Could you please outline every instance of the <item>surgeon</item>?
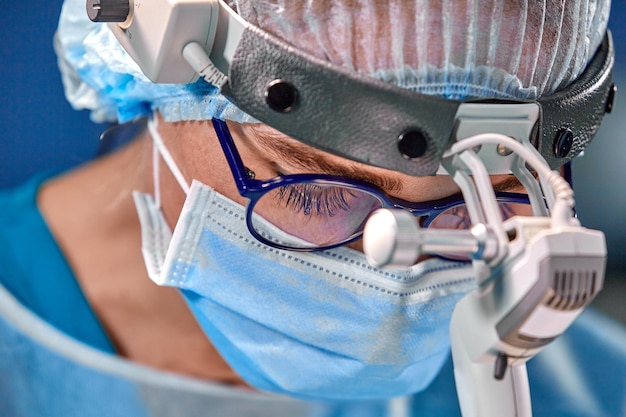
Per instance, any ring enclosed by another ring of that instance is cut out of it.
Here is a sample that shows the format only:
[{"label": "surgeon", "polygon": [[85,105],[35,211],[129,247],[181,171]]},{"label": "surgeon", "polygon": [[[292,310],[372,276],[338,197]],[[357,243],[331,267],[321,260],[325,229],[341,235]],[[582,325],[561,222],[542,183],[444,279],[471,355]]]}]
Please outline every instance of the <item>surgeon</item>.
[{"label": "surgeon", "polygon": [[[419,215],[424,228],[458,228],[470,221],[458,185],[438,167],[445,147],[420,131],[408,131],[393,144],[395,161],[379,140],[394,122],[409,115],[408,103],[423,99],[427,119],[451,130],[455,122],[446,109],[461,102],[509,100],[527,102],[554,97],[613,63],[607,28],[610,1],[542,2],[396,0],[391,2],[327,0],[316,2],[283,2],[279,0],[240,0],[228,5],[249,25],[247,53],[232,61],[230,78],[173,83],[152,82],[107,25],[89,20],[83,0],[65,0],[54,42],[68,100],[77,109],[90,109],[93,120],[118,123],[104,138],[105,142],[130,126],[138,133],[119,148],[71,172],[41,174],[0,196],[0,416],[460,416],[450,355],[449,322],[456,303],[476,287],[475,271],[465,256],[423,256],[416,265],[399,270],[372,267],[362,252],[361,231],[371,212],[393,201]],[[589,310],[566,333],[528,364],[535,416],[626,416],[626,332],[607,319]],[[307,62],[300,78],[348,93],[334,102],[278,78],[259,94],[269,109],[258,111],[253,84],[275,65],[280,69],[292,62]],[[555,170],[585,148],[604,113],[611,89],[601,89],[601,108],[574,115],[590,134],[543,154]],[[523,186],[504,172],[490,177],[504,213],[530,215]],[[310,103],[311,117],[287,121],[283,117]],[[373,95],[363,99],[361,86],[372,86]],[[556,126],[573,116],[557,112]],[[434,97],[441,107],[427,106]]]}]

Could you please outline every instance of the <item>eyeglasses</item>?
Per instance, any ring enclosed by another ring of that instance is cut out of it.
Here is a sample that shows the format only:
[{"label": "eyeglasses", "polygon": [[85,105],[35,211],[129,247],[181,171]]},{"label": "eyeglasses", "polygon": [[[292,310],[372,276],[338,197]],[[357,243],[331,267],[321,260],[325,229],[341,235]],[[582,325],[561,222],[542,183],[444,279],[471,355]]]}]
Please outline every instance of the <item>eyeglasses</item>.
[{"label": "eyeglasses", "polygon": [[[275,248],[296,251],[317,251],[345,245],[359,239],[369,215],[379,208],[391,208],[407,210],[420,219],[421,226],[425,228],[448,229],[462,229],[471,227],[471,221],[462,196],[457,195],[442,199],[419,203],[409,202],[389,196],[379,188],[367,182],[340,176],[313,174],[280,175],[268,180],[257,180],[251,171],[245,167],[225,122],[214,119],[213,126],[227,160],[240,195],[248,199],[246,220],[249,231],[260,242]],[[517,215],[530,216],[533,212],[526,194],[498,192],[496,196],[504,219]]]}]

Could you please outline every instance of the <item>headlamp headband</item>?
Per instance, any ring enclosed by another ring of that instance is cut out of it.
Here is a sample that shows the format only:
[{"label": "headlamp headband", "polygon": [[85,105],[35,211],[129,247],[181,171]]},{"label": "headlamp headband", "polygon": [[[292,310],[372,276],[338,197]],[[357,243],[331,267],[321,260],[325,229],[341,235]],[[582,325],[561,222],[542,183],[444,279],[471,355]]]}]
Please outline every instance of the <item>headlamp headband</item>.
[{"label": "headlamp headband", "polygon": [[[245,112],[284,133],[309,145],[361,162],[417,176],[431,175],[437,171],[443,154],[453,141],[458,109],[463,102],[434,97],[412,92],[368,77],[343,70],[301,52],[250,25],[244,33],[230,66],[227,83],[221,92]],[[567,88],[534,101],[498,101],[503,104],[536,103],[540,109],[538,125],[531,140],[552,168],[560,166],[580,153],[592,139],[598,128],[611,99],[612,87],[613,47],[609,32],[582,75]],[[401,153],[398,146],[407,134],[413,135],[413,152],[424,154],[406,158],[411,149]],[[287,111],[273,108],[271,93],[278,85],[284,90],[275,94],[286,98],[283,104]],[[563,140],[569,142],[560,147],[558,156],[554,149]],[[494,117],[498,117],[498,110],[494,107]]]},{"label": "headlamp headband", "polygon": [[[131,7],[112,17],[108,14],[105,0],[87,0],[88,13],[93,20],[123,22],[110,25],[117,38],[153,82],[176,83],[191,83],[198,73],[222,88],[222,93],[238,107],[255,118],[304,143],[352,160],[417,176],[436,174],[445,150],[454,142],[462,106],[467,102],[443,99],[413,92],[364,75],[348,71],[312,56],[246,22],[221,0],[144,1],[141,8]],[[496,119],[502,124],[504,114],[512,113],[501,106],[536,104],[538,117],[528,121],[534,126],[528,139],[540,152],[552,168],[560,166],[580,153],[593,138],[605,113],[611,109],[614,90],[612,79],[614,52],[609,31],[582,76],[566,88],[533,101],[515,100],[488,101],[491,109],[480,117]],[[496,129],[493,133],[507,134]],[[472,104],[487,100],[475,100]]]}]

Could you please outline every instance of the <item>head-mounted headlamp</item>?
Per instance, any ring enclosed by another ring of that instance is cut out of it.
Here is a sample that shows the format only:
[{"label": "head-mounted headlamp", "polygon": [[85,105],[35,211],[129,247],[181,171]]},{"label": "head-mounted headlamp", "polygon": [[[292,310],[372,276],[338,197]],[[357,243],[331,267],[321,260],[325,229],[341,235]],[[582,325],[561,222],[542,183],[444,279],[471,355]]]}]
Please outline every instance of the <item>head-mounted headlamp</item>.
[{"label": "head-mounted headlamp", "polygon": [[[116,22],[109,25],[118,39],[148,77],[156,83],[188,83],[194,81],[199,73],[212,83],[222,87],[222,94],[244,111],[261,121],[302,142],[349,159],[417,176],[436,174],[445,150],[454,142],[459,118],[466,113],[467,102],[443,99],[412,92],[332,65],[300,51],[245,21],[221,0],[166,1],[162,0],[87,0],[87,10],[91,20]],[[588,144],[597,130],[605,112],[610,111],[614,89],[612,82],[614,54],[609,32],[582,75],[567,88],[533,101],[491,101],[489,111],[480,115],[487,132],[509,134],[494,125],[506,125],[508,120],[525,119],[534,126],[528,138],[553,168],[560,166],[580,153]],[[528,119],[527,109],[519,112],[513,107],[520,104],[536,106],[536,120]],[[485,101],[472,101],[473,107]]]}]

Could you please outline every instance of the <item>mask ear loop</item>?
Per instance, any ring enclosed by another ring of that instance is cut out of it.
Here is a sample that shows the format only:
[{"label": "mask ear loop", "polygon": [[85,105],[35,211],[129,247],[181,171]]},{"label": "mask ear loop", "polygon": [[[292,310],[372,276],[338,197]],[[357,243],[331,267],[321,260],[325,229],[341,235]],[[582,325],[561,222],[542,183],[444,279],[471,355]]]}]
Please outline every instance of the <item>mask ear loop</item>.
[{"label": "mask ear loop", "polygon": [[147,126],[152,137],[153,141],[153,168],[155,195],[155,200],[160,208],[159,174],[158,167],[159,163],[158,158],[158,153],[161,156],[185,194],[189,196],[190,187],[175,161],[167,149],[159,132],[158,131],[158,117],[155,115],[148,120]]}]

